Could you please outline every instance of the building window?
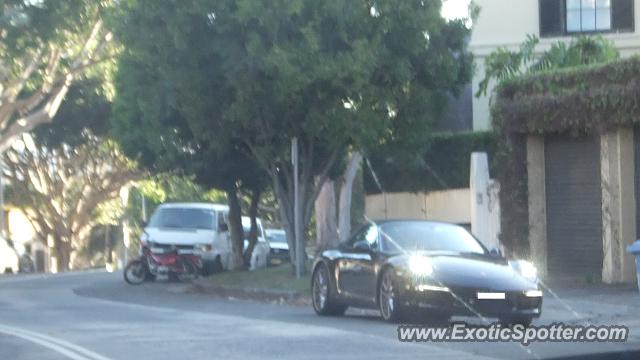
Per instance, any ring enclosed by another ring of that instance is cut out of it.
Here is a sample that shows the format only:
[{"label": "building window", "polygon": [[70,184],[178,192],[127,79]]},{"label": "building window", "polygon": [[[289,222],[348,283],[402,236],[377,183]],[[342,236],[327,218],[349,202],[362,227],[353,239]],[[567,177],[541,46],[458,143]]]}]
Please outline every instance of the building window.
[{"label": "building window", "polygon": [[540,8],[540,37],[570,35],[580,33],[609,32],[634,32],[634,0],[539,0]]},{"label": "building window", "polygon": [[610,0],[567,0],[566,5],[566,29],[568,33],[577,32],[582,32],[605,31],[611,29],[611,4]]}]

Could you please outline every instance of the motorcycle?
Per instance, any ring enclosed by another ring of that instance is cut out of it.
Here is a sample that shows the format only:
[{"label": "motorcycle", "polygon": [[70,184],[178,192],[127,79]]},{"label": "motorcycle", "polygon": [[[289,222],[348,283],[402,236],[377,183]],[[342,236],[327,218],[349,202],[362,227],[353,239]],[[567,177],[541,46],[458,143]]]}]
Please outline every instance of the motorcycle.
[{"label": "motorcycle", "polygon": [[153,281],[159,275],[165,275],[170,278],[175,278],[180,281],[188,281],[197,278],[202,269],[202,262],[199,256],[195,255],[192,249],[182,249],[174,245],[163,245],[151,243],[143,243],[141,250],[141,256],[128,263],[124,270],[124,278],[127,283],[133,285],[139,285],[146,281]]}]

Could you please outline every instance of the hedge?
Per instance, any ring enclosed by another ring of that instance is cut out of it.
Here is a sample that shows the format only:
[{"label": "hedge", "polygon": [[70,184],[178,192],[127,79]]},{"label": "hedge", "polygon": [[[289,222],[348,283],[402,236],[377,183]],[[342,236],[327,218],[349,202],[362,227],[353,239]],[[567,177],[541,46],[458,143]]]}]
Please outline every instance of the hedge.
[{"label": "hedge", "polygon": [[[477,151],[487,152],[489,156],[491,172],[495,169],[495,156],[497,149],[497,139],[493,132],[467,132],[465,133],[444,133],[436,134],[424,140],[424,149],[419,156],[409,160],[402,156],[396,156],[387,149],[381,148],[367,154],[372,167],[378,178],[384,192],[426,192],[438,190],[469,187],[470,167],[470,156],[472,152]],[[381,192],[374,180],[369,169],[364,172],[365,191],[368,195]]]},{"label": "hedge", "polygon": [[492,109],[492,117],[495,126],[509,133],[538,133],[570,131],[575,132],[601,132],[620,125],[630,125],[640,123],[640,56],[616,61],[602,65],[578,67],[525,76],[506,81],[498,86],[496,101]]}]

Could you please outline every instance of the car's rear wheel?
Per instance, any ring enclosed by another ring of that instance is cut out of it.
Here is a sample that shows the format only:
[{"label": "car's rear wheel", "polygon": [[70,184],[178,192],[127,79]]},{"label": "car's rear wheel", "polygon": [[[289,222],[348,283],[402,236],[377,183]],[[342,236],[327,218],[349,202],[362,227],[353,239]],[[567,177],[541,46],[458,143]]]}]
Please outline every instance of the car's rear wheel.
[{"label": "car's rear wheel", "polygon": [[378,302],[380,313],[383,319],[390,322],[397,322],[403,320],[406,312],[401,302],[400,295],[401,287],[393,273],[392,269],[386,269],[383,273],[379,282],[378,289]]},{"label": "car's rear wheel", "polygon": [[326,265],[320,264],[314,271],[312,279],[312,302],[314,310],[318,315],[329,316],[340,316],[344,314],[347,308],[347,306],[338,303],[334,300],[329,271]]}]

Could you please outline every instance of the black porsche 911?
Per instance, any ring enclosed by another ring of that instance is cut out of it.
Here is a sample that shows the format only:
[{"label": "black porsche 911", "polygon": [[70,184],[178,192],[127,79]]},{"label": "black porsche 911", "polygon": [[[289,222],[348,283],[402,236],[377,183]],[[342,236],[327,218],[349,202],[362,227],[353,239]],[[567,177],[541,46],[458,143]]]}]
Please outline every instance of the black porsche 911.
[{"label": "black porsche 911", "polygon": [[443,321],[453,316],[477,316],[496,318],[507,324],[528,324],[541,314],[542,292],[538,286],[536,269],[531,263],[519,260],[509,261],[494,251],[490,251],[466,230],[460,226],[438,222],[405,220],[387,220],[366,224],[346,242],[337,248],[324,251],[314,262],[312,277],[312,301],[314,309],[318,315],[342,315],[349,306],[365,308],[377,308],[384,319],[389,321],[414,320],[416,316],[426,315],[428,319]]}]

